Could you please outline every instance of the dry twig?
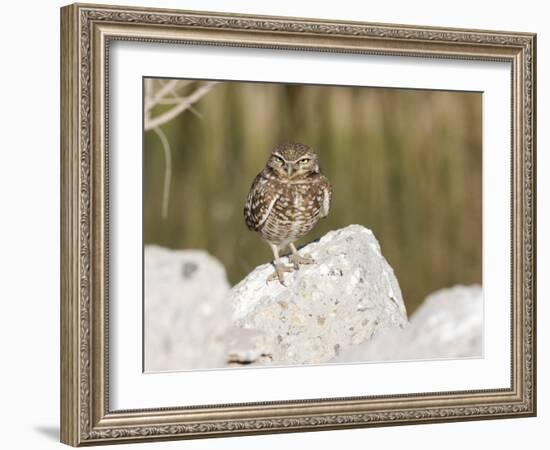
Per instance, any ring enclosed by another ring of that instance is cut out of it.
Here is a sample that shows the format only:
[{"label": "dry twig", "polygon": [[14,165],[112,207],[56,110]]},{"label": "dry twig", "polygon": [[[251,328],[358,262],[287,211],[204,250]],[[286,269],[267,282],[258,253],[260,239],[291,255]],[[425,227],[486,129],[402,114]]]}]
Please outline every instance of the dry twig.
[{"label": "dry twig", "polygon": [[[163,191],[161,212],[163,220],[167,218],[170,193],[170,188],[172,172],[171,147],[169,142],[161,126],[172,120],[186,110],[190,110],[194,114],[202,119],[201,115],[192,105],[197,102],[209,92],[217,83],[215,82],[207,82],[183,96],[180,91],[192,83],[192,82],[184,80],[161,80],[145,79],[144,105],[144,127],[145,131],[154,131],[160,139],[163,149],[165,160],[165,173],[163,185]],[[157,105],[172,105],[171,108],[156,116],[151,115]]]}]

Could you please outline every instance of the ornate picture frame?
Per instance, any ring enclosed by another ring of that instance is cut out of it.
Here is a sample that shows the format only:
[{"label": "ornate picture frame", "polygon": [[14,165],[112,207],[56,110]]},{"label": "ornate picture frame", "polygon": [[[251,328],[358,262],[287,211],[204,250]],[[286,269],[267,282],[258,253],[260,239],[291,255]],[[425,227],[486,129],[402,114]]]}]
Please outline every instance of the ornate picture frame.
[{"label": "ornate picture frame", "polygon": [[[75,4],[61,8],[61,387],[61,441],[74,446],[170,439],[179,439],[392,425],[534,416],[536,412],[536,201],[536,35],[527,33],[439,28],[260,16]],[[125,41],[198,44],[218,46],[462,60],[508,62],[511,66],[511,199],[511,334],[510,387],[467,391],[412,393],[395,395],[283,401],[194,406],[186,405],[156,409],[112,410],[109,400],[109,222],[109,155],[108,142],[109,50],[112,42]]]}]

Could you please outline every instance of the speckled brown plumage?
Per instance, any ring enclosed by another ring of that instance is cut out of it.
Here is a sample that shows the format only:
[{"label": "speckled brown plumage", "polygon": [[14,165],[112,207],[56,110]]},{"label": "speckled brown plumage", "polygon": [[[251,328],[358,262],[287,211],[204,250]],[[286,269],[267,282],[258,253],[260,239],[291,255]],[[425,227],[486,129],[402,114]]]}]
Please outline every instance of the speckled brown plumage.
[{"label": "speckled brown plumage", "polygon": [[[290,245],[292,252],[296,254],[293,242],[310,231],[321,217],[327,217],[330,207],[332,191],[329,181],[320,171],[317,155],[307,145],[296,143],[288,143],[277,146],[271,154],[265,167],[256,177],[252,185],[245,204],[244,213],[245,221],[249,229],[257,231],[272,248],[276,261],[276,270],[278,263],[278,251]],[[304,263],[304,258],[295,255],[296,260]]]}]

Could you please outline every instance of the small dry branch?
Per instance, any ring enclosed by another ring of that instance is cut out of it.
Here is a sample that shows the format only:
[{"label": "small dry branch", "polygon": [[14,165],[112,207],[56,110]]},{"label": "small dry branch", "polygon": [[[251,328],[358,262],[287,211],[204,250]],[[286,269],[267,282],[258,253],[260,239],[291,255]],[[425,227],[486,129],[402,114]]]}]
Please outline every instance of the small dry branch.
[{"label": "small dry branch", "polygon": [[[164,83],[155,89],[155,80],[147,80],[144,105],[145,113],[144,127],[146,131],[152,130],[170,121],[186,110],[191,109],[193,104],[203,98],[218,82],[205,82],[184,95],[181,94],[182,88],[187,88],[190,82],[179,80],[172,80],[164,81]],[[152,113],[157,105],[170,105],[171,107],[154,117]]]},{"label": "small dry branch", "polygon": [[[180,80],[146,79],[144,87],[144,131],[154,131],[161,141],[165,160],[165,174],[164,178],[161,213],[163,219],[167,219],[170,193],[170,188],[172,172],[171,147],[167,138],[161,127],[188,109],[200,118],[200,113],[193,108],[193,104],[197,102],[209,92],[217,83],[213,82],[207,82],[200,84],[192,81]],[[171,107],[167,109],[165,107],[162,112],[157,115],[153,115],[155,107],[160,105]]]}]

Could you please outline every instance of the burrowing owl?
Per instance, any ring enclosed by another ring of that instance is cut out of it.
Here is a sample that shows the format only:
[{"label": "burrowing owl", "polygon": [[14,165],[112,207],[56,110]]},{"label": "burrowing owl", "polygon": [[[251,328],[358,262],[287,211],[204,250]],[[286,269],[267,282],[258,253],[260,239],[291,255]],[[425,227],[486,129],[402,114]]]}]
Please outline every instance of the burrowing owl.
[{"label": "burrowing owl", "polygon": [[[328,179],[321,173],[317,155],[306,145],[298,143],[287,143],[276,146],[270,156],[264,169],[258,174],[253,182],[245,204],[244,215],[248,229],[260,232],[261,237],[271,246],[274,257],[275,272],[268,280],[277,278],[284,285],[284,273],[299,268],[299,264],[310,264],[314,262],[310,255],[299,255],[294,244],[296,240],[310,231],[320,218],[327,216],[330,208],[332,190]],[[292,253],[289,258],[293,266],[286,266],[280,261],[279,251],[283,250],[289,245]]]}]

